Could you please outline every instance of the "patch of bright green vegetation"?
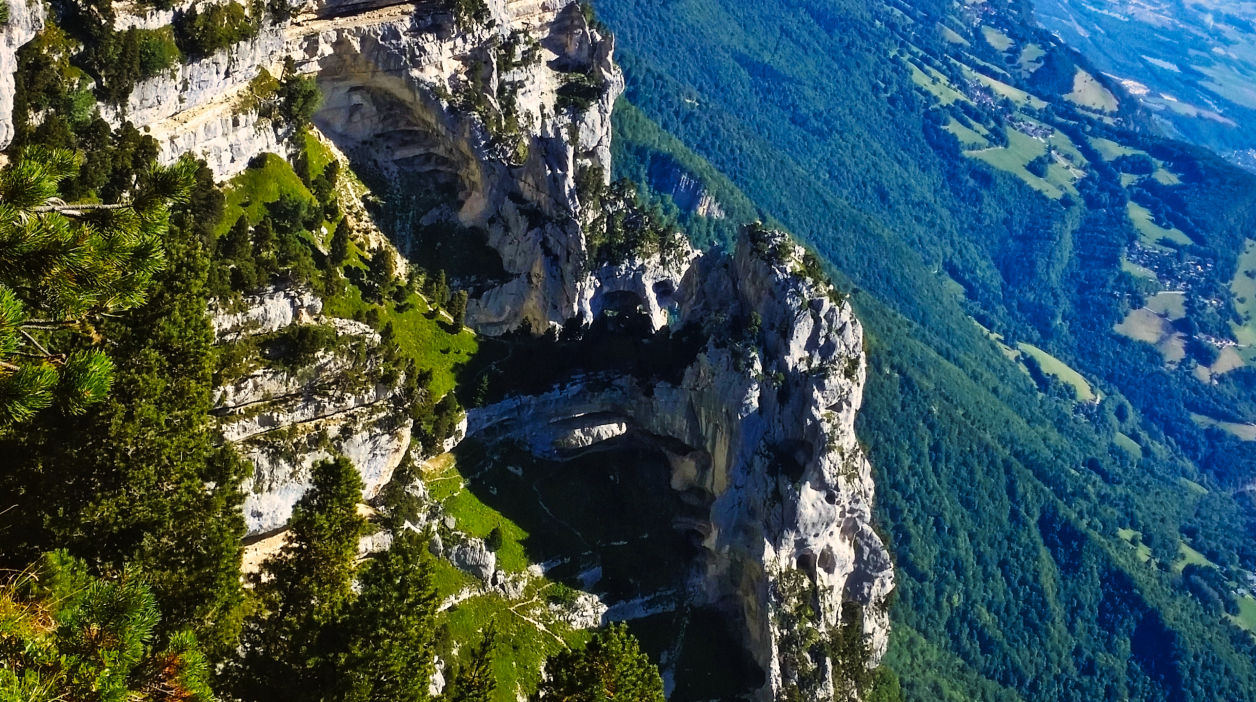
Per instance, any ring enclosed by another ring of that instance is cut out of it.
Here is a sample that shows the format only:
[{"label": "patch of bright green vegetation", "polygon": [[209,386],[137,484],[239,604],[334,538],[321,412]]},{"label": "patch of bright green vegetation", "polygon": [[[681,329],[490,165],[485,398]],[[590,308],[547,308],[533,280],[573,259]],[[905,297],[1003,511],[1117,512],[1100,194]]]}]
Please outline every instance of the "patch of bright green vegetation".
[{"label": "patch of bright green vegetation", "polygon": [[1135,530],[1127,528],[1120,528],[1117,533],[1120,538],[1136,548],[1137,556],[1140,561],[1145,563],[1151,560],[1151,551],[1150,547],[1141,542],[1141,533]]},{"label": "patch of bright green vegetation", "polygon": [[1230,286],[1237,310],[1243,322],[1232,326],[1235,338],[1241,345],[1256,346],[1256,240],[1248,239],[1238,261],[1237,269]]},{"label": "patch of bright green vegetation", "polygon": [[1171,321],[1175,321],[1184,318],[1186,314],[1185,305],[1185,295],[1177,291],[1168,291],[1155,294],[1147,300],[1146,307],[1157,314],[1162,316]]},{"label": "patch of bright green vegetation", "polygon": [[1136,202],[1130,201],[1127,205],[1128,215],[1145,243],[1151,245],[1159,245],[1160,239],[1166,239],[1180,245],[1189,245],[1193,242],[1186,234],[1177,228],[1167,229],[1160,226],[1155,223],[1149,210]]},{"label": "patch of bright green vegetation", "polygon": [[1122,156],[1146,153],[1139,150],[1127,147],[1116,142],[1105,138],[1090,136],[1089,140],[1093,148],[1095,148],[1105,160],[1111,161]]},{"label": "patch of bright green vegetation", "polygon": [[1060,153],[1075,166],[1082,167],[1088,165],[1088,161],[1068,136],[1061,131],[1056,129],[1048,140],[1055,150]]},{"label": "patch of bright green vegetation", "polygon": [[457,369],[474,355],[478,347],[475,335],[467,328],[452,334],[450,321],[442,314],[436,314],[422,297],[415,295],[409,299],[408,309],[403,312],[397,311],[397,306],[389,304],[388,311],[382,318],[394,324],[396,343],[404,356],[415,359],[418,368],[433,371],[431,390],[434,396],[442,396],[454,388]]},{"label": "patch of bright green vegetation", "polygon": [[1119,105],[1115,96],[1091,75],[1079,67],[1074,75],[1073,89],[1065,98],[1080,106],[1104,112],[1115,112]]},{"label": "patch of bright green vegetation", "polygon": [[1216,568],[1216,565],[1201,553],[1180,540],[1179,545],[1179,558],[1173,565],[1174,572],[1179,573],[1188,565],[1195,565]]},{"label": "patch of bright green vegetation", "polygon": [[1126,272],[1136,277],[1153,281],[1158,281],[1158,278],[1154,271],[1134,263],[1130,261],[1123,256],[1121,263],[1121,269]]},{"label": "patch of bright green vegetation", "polygon": [[497,634],[497,644],[492,662],[493,676],[498,683],[493,698],[496,702],[515,702],[522,691],[525,697],[539,686],[542,666],[546,658],[568,646],[577,644],[588,636],[582,632],[575,632],[561,623],[548,623],[546,630],[540,630],[524,616],[534,619],[525,605],[510,603],[495,593],[471,598],[455,605],[438,616],[438,625],[449,640],[463,644],[454,659],[463,662],[474,642],[478,642],[485,631],[491,627]]},{"label": "patch of bright green vegetation", "polygon": [[335,153],[311,132],[307,131],[303,136],[311,177],[316,177],[322,174],[327,165],[336,159]]},{"label": "patch of bright green vegetation", "polygon": [[1208,494],[1208,490],[1203,485],[1184,477],[1179,477],[1179,482],[1190,491],[1199,495],[1204,495]]},{"label": "patch of bright green vegetation", "polygon": [[[411,295],[401,306],[390,299],[380,307],[362,299],[360,289],[350,284],[343,292],[325,300],[324,314],[346,318],[360,318],[368,310],[373,308],[378,310],[380,328],[389,323],[393,325],[397,345],[403,357],[414,360],[418,369],[432,372],[431,393],[436,397],[441,397],[455,388],[457,370],[472,358],[479,346],[474,333],[467,329],[454,332],[449,318],[445,314],[434,311],[420,295]],[[352,259],[347,265],[356,265]],[[356,267],[363,267],[359,261]]]},{"label": "patch of bright green vegetation", "polygon": [[1117,446],[1133,456],[1137,459],[1141,459],[1143,455],[1142,449],[1137,442],[1127,435],[1118,431],[1114,437],[1114,442]]},{"label": "patch of bright green vegetation", "polygon": [[217,228],[216,235],[220,236],[226,233],[242,214],[247,214],[251,222],[260,221],[264,214],[266,204],[276,201],[285,194],[309,201],[314,200],[313,196],[287,162],[278,155],[267,153],[260,157],[263,161],[262,168],[248,168],[234,178],[226,190],[226,201],[223,216]]},{"label": "patch of bright green vegetation", "polygon": [[430,565],[434,584],[438,597],[443,600],[461,592],[466,588],[479,586],[479,580],[473,576],[462,571],[443,558],[433,558]]},{"label": "patch of bright green vegetation", "polygon": [[984,38],[987,43],[998,51],[1004,52],[1011,48],[1014,44],[1013,40],[1001,31],[995,28],[987,26],[982,26],[981,30]]},{"label": "patch of bright green vegetation", "polygon": [[940,30],[943,37],[947,42],[966,46],[970,44],[965,38],[953,30],[945,26],[941,26]]},{"label": "patch of bright green vegetation", "polygon": [[1047,103],[1027,92],[979,72],[966,69],[966,73],[989,88],[998,95],[1009,99],[1018,106],[1027,106],[1037,110],[1043,109]]},{"label": "patch of bright green vegetation", "polygon": [[1046,52],[1037,44],[1028,44],[1023,49],[1019,58],[1019,63],[1022,70],[1028,73],[1032,73],[1041,67],[1043,58]]},{"label": "patch of bright green vegetation", "polygon": [[1244,441],[1256,441],[1256,424],[1246,424],[1224,421],[1196,413],[1190,413],[1194,423],[1204,426],[1216,427],[1233,435]]},{"label": "patch of bright green vegetation", "polygon": [[[977,320],[970,317],[969,319],[989,338],[996,343],[1003,355],[1010,360],[1017,361],[1020,356],[1020,352],[1007,345],[1004,341],[1003,335],[991,331],[982,325]],[[1021,369],[1025,370],[1023,366],[1018,364]]]},{"label": "patch of bright green vegetation", "polygon": [[522,544],[529,534],[514,522],[483,502],[466,487],[466,480],[453,454],[446,454],[425,464],[423,477],[432,498],[443,503],[445,511],[456,520],[458,529],[474,537],[484,539],[497,527],[502,535],[502,547],[496,552],[498,567],[509,572],[522,572],[530,565]]},{"label": "patch of bright green vegetation", "polygon": [[1245,594],[1237,598],[1237,603],[1239,611],[1237,615],[1231,615],[1230,620],[1240,627],[1252,633],[1256,633],[1256,600],[1250,595]]},{"label": "patch of bright green vegetation", "polygon": [[993,148],[967,152],[968,156],[979,159],[993,167],[1013,174],[1048,197],[1059,199],[1066,190],[1073,191],[1070,177],[1065,169],[1054,163],[1048,167],[1047,179],[1041,178],[1029,172],[1026,167],[1029,162],[1043,155],[1046,150],[1046,144],[1019,131],[1009,129],[1007,132],[1009,145],[1005,147]]},{"label": "patch of bright green vegetation", "polygon": [[955,89],[945,77],[934,69],[930,68],[923,70],[911,61],[905,61],[911,73],[911,79],[915,84],[935,97],[941,105],[945,106],[961,100],[966,100],[965,96]]},{"label": "patch of bright green vegetation", "polygon": [[988,140],[978,132],[965,126],[952,118],[944,129],[956,137],[963,149],[968,149],[985,148],[989,146]]},{"label": "patch of bright green vegetation", "polygon": [[1053,376],[1072,387],[1074,391],[1076,399],[1081,402],[1091,402],[1097,399],[1095,391],[1081,374],[1045,351],[1033,345],[1021,341],[1017,347],[1024,353],[1034,358],[1044,372]]},{"label": "patch of bright green vegetation", "polygon": [[1168,186],[1177,185],[1181,183],[1180,178],[1174,173],[1161,166],[1156,169],[1151,177],[1161,184]]},{"label": "patch of bright green vegetation", "polygon": [[1131,311],[1123,321],[1113,327],[1115,331],[1129,338],[1154,345],[1160,343],[1171,331],[1162,317],[1145,308],[1141,308]]}]

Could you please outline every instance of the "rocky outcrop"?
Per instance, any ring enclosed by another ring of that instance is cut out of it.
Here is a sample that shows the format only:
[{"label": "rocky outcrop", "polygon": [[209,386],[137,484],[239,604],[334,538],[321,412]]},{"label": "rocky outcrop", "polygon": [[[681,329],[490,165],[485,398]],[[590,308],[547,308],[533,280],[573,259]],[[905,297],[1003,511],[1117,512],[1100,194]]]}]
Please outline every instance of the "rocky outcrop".
[{"label": "rocky outcrop", "polygon": [[[537,331],[590,313],[584,233],[578,222],[577,171],[587,167],[609,176],[612,105],[623,89],[623,78],[613,59],[614,42],[591,27],[573,0],[498,0],[488,3],[490,18],[480,23],[461,23],[444,4],[317,1],[298,6],[296,18],[284,24],[264,26],[255,38],[140,83],[121,107],[105,111],[112,121],[130,120],[157,140],[165,162],[187,152],[203,157],[223,179],[243,170],[252,157],[265,152],[288,153],[283,131],[251,109],[247,99],[251,83],[263,70],[279,76],[285,57],[294,59],[298,71],[316,77],[324,97],[314,123],[354,161],[385,176],[396,188],[393,231],[410,232],[416,222],[446,221],[487,232],[488,244],[500,254],[505,277],[475,296],[468,308],[468,323],[482,332],[497,334],[515,329],[526,320]],[[148,26],[151,13],[123,10],[118,25]]]},{"label": "rocky outcrop", "polygon": [[42,0],[9,0],[6,4],[8,11],[8,19],[0,28],[0,149],[7,147],[14,137],[13,115],[15,84],[14,75],[17,69],[17,51],[34,37],[44,26],[45,7]]},{"label": "rocky outcrop", "polygon": [[657,192],[670,196],[681,211],[715,219],[724,219],[726,215],[722,206],[706,187],[687,170],[670,158],[661,158],[651,163],[648,174],[650,184]]},{"label": "rocky outcrop", "polygon": [[309,323],[322,311],[322,301],[309,290],[298,288],[272,287],[255,294],[246,296],[241,301],[232,303],[214,302],[211,306],[210,313],[216,339],[221,340],[271,333],[295,323]]},{"label": "rocky outcrop", "polygon": [[[248,535],[261,535],[284,527],[294,506],[311,484],[313,465],[339,454],[351,460],[363,482],[363,500],[373,499],[389,480],[409,449],[412,427],[404,408],[398,407],[400,380],[381,382],[376,352],[381,338],[367,325],[351,320],[321,317],[322,301],[309,290],[297,288],[274,288],[246,298],[229,309],[215,308],[211,317],[219,343],[232,343],[250,337],[279,331],[294,324],[322,324],[334,329],[340,341],[297,369],[270,363],[261,357],[254,360],[255,368],[223,383],[214,393],[214,413],[219,416],[222,439],[235,445],[255,469],[244,485],[244,511]],[[366,345],[365,365],[351,348],[354,343]]]},{"label": "rocky outcrop", "polygon": [[[735,257],[712,253],[693,260],[675,292],[677,323],[701,323],[721,315],[741,321],[714,336],[675,385],[660,381],[645,388],[637,378],[597,379],[596,383],[574,383],[541,396],[519,397],[469,413],[469,434],[521,440],[535,452],[554,457],[574,449],[592,450],[598,440],[628,434],[657,444],[670,459],[672,489],[705,496],[701,565],[688,589],[703,602],[734,609],[745,624],[746,645],[769,676],[760,698],[771,699],[792,679],[777,615],[801,594],[783,587],[789,573],[800,572],[811,586],[805,590],[818,616],[811,624],[822,636],[835,630],[845,607],[859,606],[873,666],[884,652],[889,628],[885,602],[894,582],[887,550],[872,528],[873,486],[870,471],[853,431],[865,374],[861,329],[850,308],[828,285],[807,279],[802,270],[802,249],[780,234],[757,231],[739,244]],[[826,690],[809,691],[821,700],[833,695],[831,675]]]}]

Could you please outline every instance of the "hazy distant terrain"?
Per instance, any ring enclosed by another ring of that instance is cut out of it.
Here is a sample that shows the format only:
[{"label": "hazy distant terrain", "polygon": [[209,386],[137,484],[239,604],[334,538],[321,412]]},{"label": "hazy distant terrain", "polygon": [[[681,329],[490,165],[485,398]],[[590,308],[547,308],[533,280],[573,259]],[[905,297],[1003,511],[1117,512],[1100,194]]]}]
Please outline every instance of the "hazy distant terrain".
[{"label": "hazy distant terrain", "polygon": [[1129,92],[1140,99],[1169,134],[1207,146],[1250,168],[1256,168],[1256,3],[1209,0],[1041,0],[1035,4],[1039,20],[1114,77],[1122,81]]}]

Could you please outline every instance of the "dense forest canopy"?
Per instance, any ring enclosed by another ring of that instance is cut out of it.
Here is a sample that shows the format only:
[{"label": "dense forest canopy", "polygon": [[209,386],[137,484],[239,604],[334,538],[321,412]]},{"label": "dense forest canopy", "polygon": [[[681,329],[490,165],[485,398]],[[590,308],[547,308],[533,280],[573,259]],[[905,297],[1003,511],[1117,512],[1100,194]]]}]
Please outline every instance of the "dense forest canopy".
[{"label": "dense forest canopy", "polygon": [[[1000,699],[1246,699],[1253,693],[1247,581],[1256,557],[1250,546],[1252,515],[1245,493],[1231,494],[1252,476],[1252,446],[1225,429],[1254,421],[1246,299],[1241,291],[1245,244],[1256,224],[1253,178],[1201,149],[1152,136],[1140,108],[1082,58],[1034,25],[1028,6],[820,2],[747,4],[709,0],[657,4],[623,0],[601,0],[597,8],[619,38],[631,106],[618,110],[617,168],[678,217],[718,236],[720,223],[676,206],[657,170],[679,170],[700,179],[717,199],[742,212],[746,200],[803,236],[843,276],[870,331],[870,384],[858,427],[878,473],[878,496],[901,576],[890,659],[909,698]],[[1182,354],[1130,331],[1130,319],[1161,323]],[[1242,354],[1237,369],[1216,373],[1218,355]]]}]

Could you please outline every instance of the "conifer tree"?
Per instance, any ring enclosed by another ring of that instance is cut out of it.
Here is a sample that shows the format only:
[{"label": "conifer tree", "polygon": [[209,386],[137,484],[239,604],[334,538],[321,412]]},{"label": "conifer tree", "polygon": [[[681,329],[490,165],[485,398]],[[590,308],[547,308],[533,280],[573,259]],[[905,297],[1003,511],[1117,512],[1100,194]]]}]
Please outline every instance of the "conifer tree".
[{"label": "conifer tree", "polygon": [[365,520],[356,512],[363,484],[352,464],[343,456],[317,464],[313,470],[312,485],[293,510],[286,544],[279,554],[263,563],[262,572],[252,577],[257,615],[246,622],[242,639],[242,656],[235,680],[238,695],[245,699],[319,700],[336,684],[337,657],[343,645],[336,637],[344,633],[337,625],[352,596],[352,584],[358,540],[365,528]]},{"label": "conifer tree", "polygon": [[495,629],[489,628],[472,651],[470,659],[458,666],[448,687],[440,702],[492,702],[496,688],[496,681],[492,669],[493,658],[497,635]]},{"label": "conifer tree", "polygon": [[69,204],[58,199],[58,184],[77,173],[78,157],[67,151],[34,146],[22,150],[0,173],[0,426],[27,421],[37,412],[56,404],[69,414],[80,414],[105,396],[112,382],[113,365],[101,347],[96,327],[102,317],[136,307],[144,301],[155,273],[164,265],[161,237],[167,225],[170,203],[185,200],[193,177],[185,163],[169,168],[153,168],[137,177],[119,202]]},{"label": "conifer tree", "polygon": [[434,670],[434,624],[438,602],[426,553],[426,538],[410,530],[404,529],[398,532],[391,547],[365,568],[360,580],[361,592],[344,617],[342,627],[350,633],[340,678],[345,691],[341,699],[354,702],[426,702],[429,698],[429,686]]},{"label": "conifer tree", "polygon": [[61,547],[86,560],[95,572],[118,574],[129,565],[143,572],[164,615],[156,630],[163,637],[187,626],[193,629],[207,655],[218,657],[236,649],[243,597],[240,581],[241,538],[244,533],[240,486],[247,467],[230,446],[221,444],[210,418],[214,336],[206,312],[205,286],[209,265],[204,246],[221,217],[224,200],[208,167],[193,162],[184,166],[195,173],[188,201],[173,208],[163,243],[167,266],[158,274],[144,304],[122,315],[102,317],[93,327],[106,340],[117,369],[110,394],[83,418],[46,412],[0,438],[0,454],[7,462],[0,474],[0,504],[23,506],[19,509],[0,510],[0,567],[21,568],[46,551]]},{"label": "conifer tree", "polygon": [[468,301],[468,293],[464,290],[460,290],[452,295],[449,307],[449,311],[452,317],[454,329],[459,331],[465,326],[465,318]]},{"label": "conifer tree", "polygon": [[609,702],[613,700],[632,700],[636,702],[663,702],[664,698],[662,680],[657,668],[640,649],[637,641],[622,623],[613,625],[597,633],[584,649],[564,651],[550,658],[546,665],[546,679],[541,685],[535,698],[541,702]]},{"label": "conifer tree", "polygon": [[177,700],[188,702],[211,702],[215,699],[209,686],[207,664],[191,634],[182,630],[164,640],[153,635],[161,616],[151,590],[133,571],[113,581],[90,578],[84,563],[61,552],[47,553],[37,565],[0,584],[0,612],[4,612],[0,639],[0,700],[95,700],[101,702],[151,702]]},{"label": "conifer tree", "polygon": [[342,217],[335,228],[330,245],[329,256],[332,263],[336,265],[341,265],[347,260],[349,252],[350,236],[350,228],[347,217]]}]

